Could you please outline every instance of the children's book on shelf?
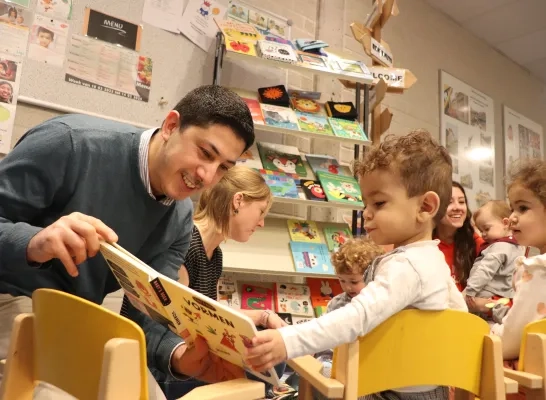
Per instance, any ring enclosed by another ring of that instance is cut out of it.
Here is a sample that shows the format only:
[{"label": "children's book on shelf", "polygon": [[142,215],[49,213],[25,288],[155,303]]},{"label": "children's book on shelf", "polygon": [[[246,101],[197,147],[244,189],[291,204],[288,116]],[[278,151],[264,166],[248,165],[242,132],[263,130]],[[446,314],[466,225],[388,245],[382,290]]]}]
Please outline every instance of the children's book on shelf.
[{"label": "children's book on shelf", "polygon": [[286,44],[273,41],[265,40],[257,40],[257,51],[258,55],[262,58],[275,60],[284,62],[292,64],[297,64],[299,59],[295,51],[291,45]]},{"label": "children's book on shelf", "polygon": [[359,123],[355,121],[351,121],[339,118],[329,117],[328,119],[332,128],[334,132],[335,136],[366,141],[368,139],[365,133]]},{"label": "children's book on shelf", "polygon": [[262,286],[251,284],[246,284],[246,283],[242,285],[241,294],[241,309],[252,310],[269,310],[273,309],[274,297],[272,289]]},{"label": "children's book on shelf", "polygon": [[296,116],[294,112],[291,108],[285,107],[276,106],[262,103],[261,106],[262,112],[266,125],[274,126],[285,129],[299,130],[298,124]]},{"label": "children's book on shelf", "polygon": [[302,131],[320,134],[334,136],[333,132],[328,120],[325,116],[311,114],[298,111],[295,111],[299,128]]},{"label": "children's book on shelf", "polygon": [[330,69],[323,56],[300,51],[298,53],[300,60],[299,65],[304,67],[326,71],[329,71]]},{"label": "children's book on shelf", "polygon": [[318,171],[317,176],[325,192],[328,201],[334,202],[354,204],[355,208],[359,208],[363,207],[361,191],[357,181],[354,177],[336,175]]},{"label": "children's book on shelf", "polygon": [[259,170],[263,168],[259,152],[255,143],[251,147],[244,152],[242,154],[236,162],[237,165],[244,165],[250,168],[258,169]]},{"label": "children's book on shelf", "polygon": [[218,27],[224,35],[225,42],[227,50],[252,56],[256,56],[256,42],[264,37],[252,26],[252,25],[230,19],[221,19],[213,18]]},{"label": "children's book on shelf", "polygon": [[250,369],[244,362],[245,348],[251,346],[252,339],[257,333],[256,327],[250,318],[158,272],[118,245],[101,242],[100,251],[133,306],[159,323],[168,326],[170,330],[185,339],[189,347],[199,335],[205,339],[211,352],[224,359],[243,368],[250,373],[274,385],[279,385],[279,378],[273,368],[262,374]]},{"label": "children's book on shelf", "polygon": [[337,295],[342,293],[343,291],[340,284],[338,279],[326,278],[307,278],[307,286],[309,287],[311,300],[313,307],[316,308],[322,306],[326,307],[331,299],[332,299]]},{"label": "children's book on shelf", "polygon": [[346,224],[328,224],[324,226],[323,230],[327,243],[328,248],[331,252],[336,250],[347,241],[353,237],[351,230]]},{"label": "children's book on shelf", "polygon": [[237,282],[232,279],[225,277],[220,277],[218,283],[217,290],[218,302],[229,307],[236,309],[240,309],[241,303],[240,297],[237,288]]},{"label": "children's book on shelf", "polygon": [[277,85],[275,86],[270,86],[258,88],[258,96],[262,104],[267,104],[275,106],[285,107],[289,107],[290,103],[290,98],[287,90],[284,85]]},{"label": "children's book on shelf", "polygon": [[311,243],[290,241],[289,243],[296,271],[301,273],[310,274],[333,275],[334,271],[330,259],[330,254],[326,245],[322,243]]},{"label": "children's book on shelf", "polygon": [[292,315],[292,325],[295,325],[307,322],[313,319],[314,317],[314,315],[310,316],[306,316]]},{"label": "children's book on shelf", "polygon": [[265,170],[263,169],[259,171],[272,193],[274,197],[295,198],[300,198],[298,189],[296,183],[297,175],[287,174],[276,171]]},{"label": "children's book on shelf", "polygon": [[328,116],[331,117],[349,120],[354,122],[357,117],[357,110],[352,102],[341,102],[327,101],[325,104],[325,109]]},{"label": "children's book on shelf", "polygon": [[315,221],[305,221],[288,219],[287,222],[290,237],[292,241],[306,242],[313,243],[322,243],[319,234],[319,230]]},{"label": "children's book on shelf", "polygon": [[253,99],[242,97],[241,96],[242,99],[247,105],[251,114],[254,124],[262,125],[266,124],[265,123],[259,101],[257,99]]},{"label": "children's book on shelf", "polygon": [[283,313],[290,313],[292,316],[292,320],[295,315],[302,316],[313,317],[314,315],[311,303],[310,292],[309,288],[305,285],[288,283],[277,283],[275,296],[276,300],[276,311]]},{"label": "children's book on shelf", "polygon": [[321,104],[315,100],[310,98],[300,97],[295,96],[291,95],[290,98],[290,103],[293,109],[307,114],[316,114],[326,116],[326,115]]},{"label": "children's book on shelf", "polygon": [[311,168],[316,175],[320,171],[330,173],[335,175],[352,176],[350,169],[346,166],[340,165],[338,161],[334,157],[326,155],[312,154],[306,154],[305,157]]},{"label": "children's book on shelf", "polygon": [[306,199],[316,201],[326,201],[326,196],[322,187],[319,181],[317,180],[305,179],[300,180],[300,185],[305,195]]},{"label": "children's book on shelf", "polygon": [[293,146],[284,145],[265,142],[258,142],[257,145],[264,169],[273,171],[277,171],[292,174],[296,174],[300,176],[307,176],[307,171],[304,164],[303,164],[301,156],[297,147]]}]

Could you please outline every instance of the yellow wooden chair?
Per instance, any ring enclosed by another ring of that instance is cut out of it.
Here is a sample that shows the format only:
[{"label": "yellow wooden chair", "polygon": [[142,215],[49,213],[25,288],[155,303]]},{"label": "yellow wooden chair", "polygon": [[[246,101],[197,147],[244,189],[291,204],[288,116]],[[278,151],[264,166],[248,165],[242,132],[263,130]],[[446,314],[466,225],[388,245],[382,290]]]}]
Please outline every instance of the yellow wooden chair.
[{"label": "yellow wooden chair", "polygon": [[489,335],[489,325],[477,316],[464,312],[451,310],[439,311],[426,311],[411,309],[398,313],[358,340],[335,349],[331,379],[321,376],[322,363],[309,356],[292,360],[288,363],[300,376],[299,399],[306,400],[311,398],[311,386],[329,398],[339,398],[354,400],[364,395],[407,386],[436,385],[456,387],[456,398],[471,398],[475,395],[483,399],[505,399],[505,393],[517,393],[517,383],[503,376],[502,348],[500,338]]},{"label": "yellow wooden chair", "polygon": [[546,318],[527,324],[524,329],[520,349],[518,368],[516,371],[506,368],[504,370],[505,376],[518,382],[519,386],[523,388],[527,399],[537,399],[546,400],[546,386],[545,382],[546,376]]},{"label": "yellow wooden chair", "polygon": [[[140,327],[132,321],[84,299],[59,291],[48,289],[38,289],[33,294],[33,314],[21,314],[16,318],[0,391],[0,399],[30,400],[39,380],[48,383],[81,400],[94,399],[148,399],[148,388],[145,337]],[[264,397],[265,385],[260,382],[240,379],[196,388],[182,399],[186,400],[197,399],[201,400],[226,399],[248,400]]]}]

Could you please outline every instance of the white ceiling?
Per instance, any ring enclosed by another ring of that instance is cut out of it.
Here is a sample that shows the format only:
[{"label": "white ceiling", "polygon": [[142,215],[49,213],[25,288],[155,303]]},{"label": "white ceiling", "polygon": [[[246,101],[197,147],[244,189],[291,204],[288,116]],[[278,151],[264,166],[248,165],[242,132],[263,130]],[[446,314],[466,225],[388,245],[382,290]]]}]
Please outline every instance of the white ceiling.
[{"label": "white ceiling", "polygon": [[431,6],[449,16],[463,27],[482,39],[508,57],[528,70],[534,75],[546,83],[546,0],[426,0]]}]

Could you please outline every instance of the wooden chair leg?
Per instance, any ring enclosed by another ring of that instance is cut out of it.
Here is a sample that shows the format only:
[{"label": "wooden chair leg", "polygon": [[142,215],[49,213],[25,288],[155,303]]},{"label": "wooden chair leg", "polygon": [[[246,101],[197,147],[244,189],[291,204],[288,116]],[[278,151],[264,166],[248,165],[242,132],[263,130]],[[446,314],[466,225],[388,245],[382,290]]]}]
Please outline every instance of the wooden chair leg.
[{"label": "wooden chair leg", "polygon": [[481,390],[480,397],[482,400],[497,399],[504,399],[506,395],[502,355],[502,344],[500,338],[496,336],[488,335],[484,337],[483,355],[481,381]]},{"label": "wooden chair leg", "polygon": [[[546,377],[546,335],[537,333],[529,333],[527,336],[525,352],[525,359],[523,368],[524,372],[543,377]],[[546,382],[543,382],[542,387],[535,389],[525,389],[526,399],[531,400],[546,400]]]},{"label": "wooden chair leg", "polygon": [[298,388],[298,399],[301,400],[313,400],[313,390],[312,386],[309,381],[305,379],[302,377],[300,377]]},{"label": "wooden chair leg", "polygon": [[135,340],[116,338],[108,341],[105,346],[100,383],[99,395],[99,399],[108,400],[112,400],[124,398],[131,399],[146,398],[147,394],[147,387],[145,393],[141,394],[141,387],[142,380],[140,368],[139,343]]},{"label": "wooden chair leg", "polygon": [[4,373],[0,387],[0,399],[32,400],[34,391],[36,384],[34,377],[34,342],[33,338],[34,332],[34,314],[20,314],[15,318],[9,346],[6,364],[4,369]]}]

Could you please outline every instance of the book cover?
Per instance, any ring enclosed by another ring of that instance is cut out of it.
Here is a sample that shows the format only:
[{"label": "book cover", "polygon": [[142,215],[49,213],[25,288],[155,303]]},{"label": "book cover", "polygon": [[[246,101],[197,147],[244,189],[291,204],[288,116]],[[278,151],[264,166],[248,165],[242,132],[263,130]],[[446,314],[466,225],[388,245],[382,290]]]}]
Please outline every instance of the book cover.
[{"label": "book cover", "polygon": [[330,173],[336,175],[353,176],[350,170],[347,166],[341,166],[337,160],[333,157],[326,155],[310,154],[306,154],[305,157],[311,168],[316,175],[320,171]]},{"label": "book cover", "polygon": [[350,203],[355,205],[355,208],[363,207],[362,197],[359,185],[355,178],[351,177],[338,175],[322,172],[318,172],[317,175],[326,194],[327,200],[333,202]]},{"label": "book cover", "polygon": [[288,129],[299,130],[298,124],[296,116],[294,112],[291,108],[278,106],[267,104],[262,103],[261,107],[265,122],[268,125],[275,126],[281,128]]},{"label": "book cover", "polygon": [[313,317],[314,315],[311,305],[310,291],[307,285],[286,283],[276,284],[276,311],[284,313],[288,313],[292,315],[292,322],[295,315],[302,316]]},{"label": "book cover", "polygon": [[258,40],[257,45],[258,53],[260,57],[268,59],[272,59],[278,61],[286,62],[292,64],[297,64],[299,59],[295,51],[291,45],[267,40]]},{"label": "book cover", "polygon": [[287,222],[290,237],[292,241],[306,242],[313,243],[321,243],[321,240],[319,236],[319,230],[315,221],[309,221],[293,220],[289,219]]},{"label": "book cover", "polygon": [[272,171],[277,171],[289,174],[295,174],[301,176],[305,176],[307,171],[297,148],[298,147],[264,142],[258,142],[257,145],[264,169]]},{"label": "book cover", "polygon": [[244,165],[250,168],[253,168],[259,170],[263,168],[260,156],[256,144],[254,144],[242,154],[236,162],[237,165]]},{"label": "book cover", "polygon": [[252,370],[244,361],[246,348],[251,345],[251,339],[257,335],[256,327],[250,318],[186,286],[159,273],[131,254],[118,245],[101,242],[100,251],[107,262],[119,283],[133,304],[142,312],[151,311],[148,315],[157,322],[167,326],[175,333],[184,338],[189,347],[198,336],[202,336],[207,342],[210,351],[217,356],[243,368],[248,372],[276,386],[280,384],[280,379],[273,368],[262,374]]},{"label": "book cover", "polygon": [[254,124],[262,125],[266,124],[265,123],[262,113],[259,101],[255,99],[245,98],[246,97],[241,97],[242,99],[247,105],[251,114]]},{"label": "book cover", "polygon": [[280,172],[274,171],[270,171],[262,169],[260,173],[265,180],[265,182],[273,194],[273,196],[280,197],[287,197],[293,199],[298,199],[299,197],[298,187],[296,185],[296,181],[294,178],[295,176],[297,180],[297,175],[293,175],[287,174]]},{"label": "book cover", "polygon": [[306,199],[316,201],[326,201],[326,196],[322,187],[318,180],[308,180],[302,179],[300,181],[300,185],[305,195]]},{"label": "book cover", "polygon": [[214,18],[214,20],[220,30],[224,35],[226,50],[254,56],[257,55],[255,46],[257,41],[262,39],[262,35],[251,25],[246,23],[240,22],[230,19],[220,19]]},{"label": "book cover", "polygon": [[349,120],[354,122],[357,117],[357,110],[352,102],[341,102],[327,101],[325,104],[325,109],[328,116],[331,117]]},{"label": "book cover", "polygon": [[332,275],[335,273],[330,261],[330,255],[327,246],[322,243],[310,243],[290,241],[289,243],[296,271],[307,274],[315,274]]},{"label": "book cover", "polygon": [[317,115],[295,111],[299,128],[302,131],[327,135],[333,136],[334,135],[331,127],[326,117],[325,116]]},{"label": "book cover", "polygon": [[320,306],[326,307],[331,299],[337,295],[343,293],[341,286],[338,279],[316,278],[307,278],[307,285],[310,290],[310,295],[313,308],[322,307]]},{"label": "book cover", "polygon": [[[322,111],[323,107],[320,103],[313,99],[307,98],[302,97],[290,96],[290,103],[293,109],[305,113],[309,113],[314,114],[316,113],[320,115],[321,111]],[[322,115],[326,115],[323,112]]]},{"label": "book cover", "polygon": [[334,251],[337,249],[347,241],[353,237],[351,230],[346,224],[329,224],[324,226],[323,230],[327,243],[328,248],[330,251]]},{"label": "book cover", "polygon": [[225,277],[220,277],[218,283],[217,290],[218,302],[229,307],[236,309],[240,309],[241,303],[240,297],[237,291],[237,282],[229,278]]},{"label": "book cover", "polygon": [[290,103],[290,99],[287,91],[284,85],[277,85],[275,86],[270,86],[258,88],[258,96],[262,104],[267,104],[275,106],[285,107],[289,107]]},{"label": "book cover", "polygon": [[248,284],[243,284],[241,291],[241,309],[254,310],[269,310],[273,309],[273,291],[268,288],[256,285]]},{"label": "book cover", "polygon": [[330,69],[327,64],[325,60],[322,56],[306,52],[300,51],[298,53],[300,60],[299,65],[308,68],[328,71]]},{"label": "book cover", "polygon": [[337,118],[329,117],[328,119],[335,135],[335,136],[361,140],[368,140],[367,136],[358,122]]}]

